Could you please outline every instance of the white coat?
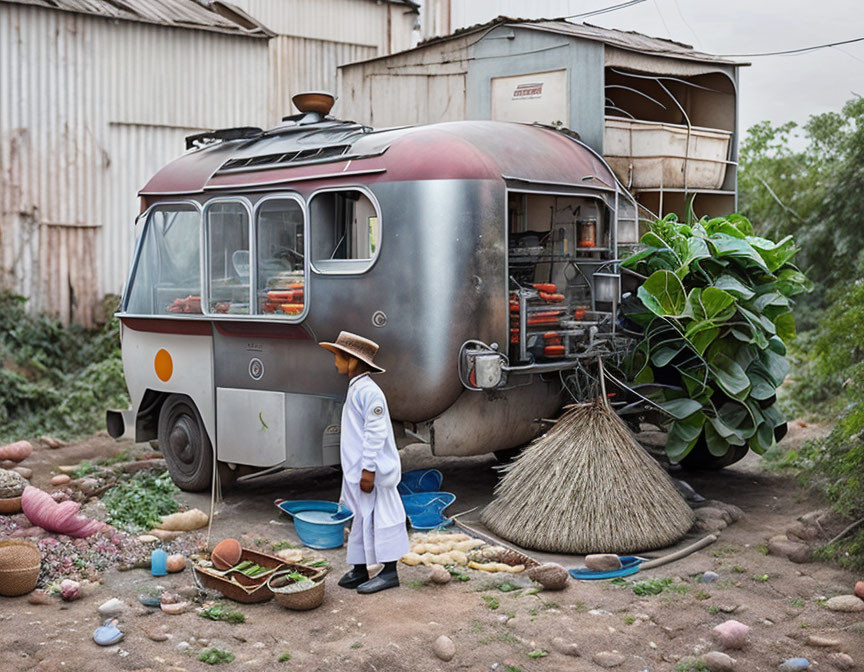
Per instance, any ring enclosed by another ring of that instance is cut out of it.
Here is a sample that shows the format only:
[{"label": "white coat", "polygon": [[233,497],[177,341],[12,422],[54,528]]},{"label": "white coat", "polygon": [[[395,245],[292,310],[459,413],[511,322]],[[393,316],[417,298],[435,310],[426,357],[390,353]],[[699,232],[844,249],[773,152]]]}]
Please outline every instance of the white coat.
[{"label": "white coat", "polygon": [[[410,550],[406,526],[406,515],[397,487],[401,479],[401,463],[396,446],[385,395],[367,373],[351,380],[342,413],[341,428],[340,456],[343,473],[341,500],[354,514],[347,550],[347,562],[352,565],[361,564],[369,565],[397,560]],[[363,470],[376,472],[372,493],[361,492],[360,483]]]}]

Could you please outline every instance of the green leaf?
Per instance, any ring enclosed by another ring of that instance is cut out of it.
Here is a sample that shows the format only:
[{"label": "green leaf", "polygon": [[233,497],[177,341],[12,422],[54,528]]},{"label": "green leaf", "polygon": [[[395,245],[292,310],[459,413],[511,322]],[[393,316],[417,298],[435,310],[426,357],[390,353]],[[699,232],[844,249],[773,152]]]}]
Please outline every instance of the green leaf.
[{"label": "green leaf", "polygon": [[685,349],[686,346],[682,345],[678,347],[673,347],[667,346],[659,348],[651,354],[651,362],[658,367],[664,367],[678,355],[681,351]]},{"label": "green leaf", "polygon": [[733,276],[728,274],[723,274],[714,281],[714,287],[725,291],[739,299],[748,300],[754,296],[755,292]]},{"label": "green leaf", "polygon": [[754,370],[748,370],[748,376],[751,382],[750,397],[761,401],[770,398],[776,394],[776,388],[771,381],[758,371]]},{"label": "green leaf", "polygon": [[748,445],[753,451],[760,455],[764,454],[771,446],[774,442],[773,427],[767,422],[762,421],[758,426],[756,431],[753,436],[749,438]]},{"label": "green leaf", "polygon": [[758,252],[745,240],[733,237],[725,233],[714,233],[709,239],[719,257],[742,257],[754,262],[767,270],[767,266]]},{"label": "green leaf", "polygon": [[694,323],[689,326],[685,332],[685,336],[699,353],[703,356],[706,350],[717,337],[721,330],[708,321],[703,322]]},{"label": "green leaf", "polygon": [[621,262],[621,266],[633,270],[635,270],[640,262],[658,251],[657,247],[649,246],[632,255],[623,261]]},{"label": "green leaf", "polygon": [[759,237],[749,236],[746,239],[762,258],[769,271],[773,272],[779,269],[793,257],[798,251],[791,236],[787,236],[776,243]]},{"label": "green leaf", "polygon": [[774,318],[774,323],[778,337],[784,341],[788,341],[794,339],[796,334],[796,330],[794,317],[792,311],[786,311]]},{"label": "green leaf", "polygon": [[657,270],[638,289],[637,294],[647,309],[659,316],[677,316],[681,314],[686,304],[686,294],[680,279],[673,272],[665,270]]},{"label": "green leaf", "polygon": [[783,340],[777,336],[775,336],[769,339],[768,347],[771,351],[779,355],[784,356],[787,354],[787,350]]},{"label": "green leaf", "polygon": [[702,404],[695,400],[687,398],[680,398],[660,403],[659,406],[666,412],[673,417],[679,420],[689,417],[697,411],[702,410]]},{"label": "green leaf", "polygon": [[725,393],[731,397],[742,400],[746,397],[750,387],[750,382],[745,372],[739,364],[731,358],[722,353],[716,353],[709,361],[709,365],[712,372],[715,376],[718,384]]},{"label": "green leaf", "polygon": [[686,419],[674,422],[667,436],[666,452],[669,459],[678,462],[689,454],[695,445],[700,435],[705,421],[705,417],[703,413],[699,412]]},{"label": "green leaf", "polygon": [[688,297],[686,314],[690,315],[697,320],[706,320],[718,323],[728,320],[735,312],[735,297],[731,294],[715,287],[708,287],[703,289],[695,288],[691,291]]},{"label": "green leaf", "polygon": [[769,380],[775,384],[775,387],[780,387],[788,374],[790,366],[787,360],[782,356],[767,348],[759,353],[759,360],[768,376]]},{"label": "green leaf", "polygon": [[710,454],[717,457],[722,457],[727,453],[730,445],[725,438],[720,435],[710,422],[704,426],[707,447]]}]

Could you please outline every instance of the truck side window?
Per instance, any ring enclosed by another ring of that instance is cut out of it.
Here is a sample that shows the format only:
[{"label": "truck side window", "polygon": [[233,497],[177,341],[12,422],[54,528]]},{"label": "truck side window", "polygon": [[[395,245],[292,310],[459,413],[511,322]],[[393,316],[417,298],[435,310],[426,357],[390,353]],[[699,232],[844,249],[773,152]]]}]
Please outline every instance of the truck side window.
[{"label": "truck side window", "polygon": [[224,314],[250,314],[250,275],[249,216],[245,206],[238,202],[217,202],[207,206],[205,211],[209,292],[207,307],[209,313]]},{"label": "truck side window", "polygon": [[380,244],[380,225],[379,214],[370,198],[358,190],[320,192],[310,199],[310,223],[312,262],[317,272],[324,273],[361,273],[371,267]]},{"label": "truck side window", "polygon": [[285,316],[297,316],[302,313],[305,303],[305,280],[304,219],[302,208],[297,200],[289,198],[274,198],[263,201],[257,211],[256,233],[257,267],[257,278],[256,297],[258,313]]},{"label": "truck side window", "polygon": [[201,314],[200,216],[198,210],[191,204],[171,204],[152,208],[146,221],[127,296],[125,313],[142,315]]}]

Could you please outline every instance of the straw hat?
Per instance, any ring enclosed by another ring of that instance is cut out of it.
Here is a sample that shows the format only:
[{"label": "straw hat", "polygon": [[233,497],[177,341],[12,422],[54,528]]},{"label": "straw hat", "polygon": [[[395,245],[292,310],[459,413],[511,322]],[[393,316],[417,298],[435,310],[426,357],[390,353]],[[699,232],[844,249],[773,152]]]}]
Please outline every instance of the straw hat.
[{"label": "straw hat", "polygon": [[318,344],[324,348],[335,354],[338,351],[360,360],[371,368],[373,373],[384,373],[385,369],[373,363],[373,359],[379,348],[378,344],[370,340],[347,331],[341,331],[335,342],[322,342]]}]

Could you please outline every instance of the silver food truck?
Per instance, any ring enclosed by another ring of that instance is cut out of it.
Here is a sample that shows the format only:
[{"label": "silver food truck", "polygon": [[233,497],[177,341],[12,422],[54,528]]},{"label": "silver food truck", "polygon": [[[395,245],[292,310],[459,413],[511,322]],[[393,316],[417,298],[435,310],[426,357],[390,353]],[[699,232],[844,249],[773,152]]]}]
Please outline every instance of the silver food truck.
[{"label": "silver food truck", "polygon": [[174,481],[186,490],[206,489],[217,466],[222,481],[283,469],[339,464],[340,416],[347,384],[334,368],[331,355],[316,344],[346,330],[374,339],[381,347],[377,360],[388,372],[375,378],[386,393],[398,444],[428,442],[435,455],[466,456],[518,448],[544,428],[538,419],[554,416],[565,403],[560,375],[589,354],[596,338],[611,328],[620,292],[617,252],[621,230],[635,243],[636,223],[632,200],[602,158],[567,131],[535,125],[488,121],[466,121],[379,130],[330,117],[328,97],[309,93],[295,98],[301,112],[271,130],[235,128],[187,137],[187,152],[158,172],[142,190],[136,250],[120,310],[123,364],[132,404],[129,410],[108,412],[109,433],[139,441],[158,440]]}]

